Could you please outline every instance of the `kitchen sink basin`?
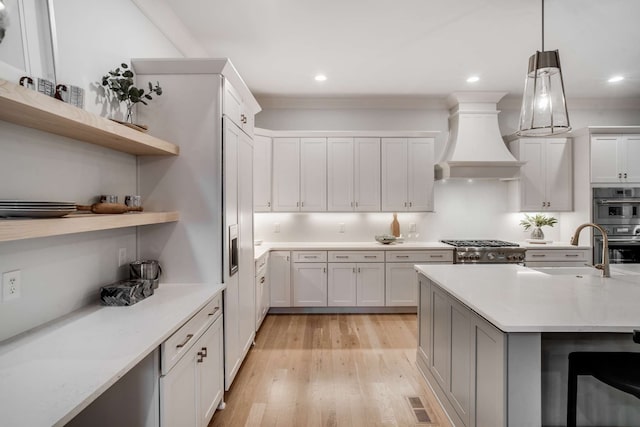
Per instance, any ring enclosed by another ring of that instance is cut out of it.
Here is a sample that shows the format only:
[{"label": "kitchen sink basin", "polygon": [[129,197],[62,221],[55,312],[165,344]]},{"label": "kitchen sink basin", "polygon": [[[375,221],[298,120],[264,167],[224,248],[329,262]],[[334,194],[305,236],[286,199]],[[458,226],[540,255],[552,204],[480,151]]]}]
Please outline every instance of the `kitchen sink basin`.
[{"label": "kitchen sink basin", "polygon": [[602,276],[602,271],[590,266],[576,266],[574,267],[542,267],[530,268],[533,270],[544,273],[550,275],[559,275],[582,276]]}]

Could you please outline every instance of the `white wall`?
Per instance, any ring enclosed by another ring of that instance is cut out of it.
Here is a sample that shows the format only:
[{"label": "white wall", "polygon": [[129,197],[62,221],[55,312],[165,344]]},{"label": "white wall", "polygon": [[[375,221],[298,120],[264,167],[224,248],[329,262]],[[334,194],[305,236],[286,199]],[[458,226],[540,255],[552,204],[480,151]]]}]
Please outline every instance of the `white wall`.
[{"label": "white wall", "polygon": [[[513,212],[506,183],[495,181],[477,181],[471,182],[455,180],[435,183],[435,212],[418,214],[399,213],[403,235],[408,235],[408,225],[415,222],[418,233],[407,237],[414,240],[431,241],[446,238],[492,238],[521,241],[529,237],[529,232],[524,232],[518,223],[524,214]],[[448,135],[448,112],[443,101],[439,107],[434,101],[429,107],[416,108],[413,100],[410,107],[403,108],[392,102],[386,108],[384,102],[357,105],[353,100],[317,100],[315,107],[311,99],[303,103],[295,99],[296,107],[286,108],[287,100],[268,100],[260,100],[264,110],[256,117],[256,125],[264,129],[280,130],[424,130],[442,132],[436,139],[436,159],[440,155]],[[255,238],[267,241],[365,241],[372,240],[374,235],[388,232],[392,214],[344,214],[330,213],[302,214],[262,213],[255,216]],[[598,125],[640,125],[640,101],[630,100],[615,104],[600,100],[575,100],[570,113],[573,129]],[[589,154],[585,147],[574,147],[576,164],[575,193],[575,213],[549,213],[559,219],[557,227],[544,227],[546,238],[557,241],[568,241],[577,225],[590,220],[590,188],[587,163]],[[519,116],[519,101],[507,99],[498,105],[501,134],[506,135],[514,133],[517,128]],[[588,233],[583,233],[580,244],[589,244]],[[345,223],[345,233],[338,233],[338,223]],[[280,233],[274,233],[274,223],[280,223]]]},{"label": "white wall", "polygon": [[[58,317],[97,299],[99,287],[126,276],[126,272],[116,266],[118,248],[126,248],[129,260],[135,259],[137,250],[135,228],[0,243],[0,273],[20,268],[22,275],[22,295],[20,299],[0,304],[0,341]],[[90,204],[99,194],[118,194],[122,200],[124,194],[136,194],[136,160],[133,156],[0,121],[0,199],[25,199],[74,201],[80,204]],[[92,82],[98,82],[105,72],[132,57],[172,57],[181,56],[171,43],[155,28],[129,0],[117,0],[106,2],[79,0],[54,1],[58,38],[59,61],[58,81],[83,87],[86,91],[86,110],[107,113],[95,101],[95,93],[91,89]]]}]

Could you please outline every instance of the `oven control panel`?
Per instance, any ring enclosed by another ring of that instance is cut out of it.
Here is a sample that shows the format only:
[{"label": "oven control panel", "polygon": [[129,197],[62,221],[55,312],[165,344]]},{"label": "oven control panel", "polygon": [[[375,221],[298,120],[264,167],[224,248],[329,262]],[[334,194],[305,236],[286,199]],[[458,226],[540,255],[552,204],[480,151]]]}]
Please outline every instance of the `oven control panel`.
[{"label": "oven control panel", "polygon": [[525,248],[456,248],[456,252],[455,263],[522,263],[525,259]]}]

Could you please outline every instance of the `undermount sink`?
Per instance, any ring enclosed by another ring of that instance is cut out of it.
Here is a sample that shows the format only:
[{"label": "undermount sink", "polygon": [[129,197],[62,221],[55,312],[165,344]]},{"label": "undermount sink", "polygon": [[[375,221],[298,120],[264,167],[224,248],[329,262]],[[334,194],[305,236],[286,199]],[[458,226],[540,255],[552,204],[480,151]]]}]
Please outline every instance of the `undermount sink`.
[{"label": "undermount sink", "polygon": [[560,275],[583,276],[602,276],[602,271],[590,266],[576,266],[574,267],[541,267],[531,268],[531,269],[545,274],[552,275]]}]

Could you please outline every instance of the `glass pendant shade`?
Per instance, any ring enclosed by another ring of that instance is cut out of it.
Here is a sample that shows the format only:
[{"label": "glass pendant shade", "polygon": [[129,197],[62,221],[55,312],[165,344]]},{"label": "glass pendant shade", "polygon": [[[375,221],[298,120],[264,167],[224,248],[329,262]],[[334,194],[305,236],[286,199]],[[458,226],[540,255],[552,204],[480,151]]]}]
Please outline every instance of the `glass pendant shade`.
[{"label": "glass pendant shade", "polygon": [[571,130],[566,104],[562,74],[558,51],[538,51],[529,58],[529,65],[525,83],[518,134],[522,136],[548,136],[567,132]]}]

